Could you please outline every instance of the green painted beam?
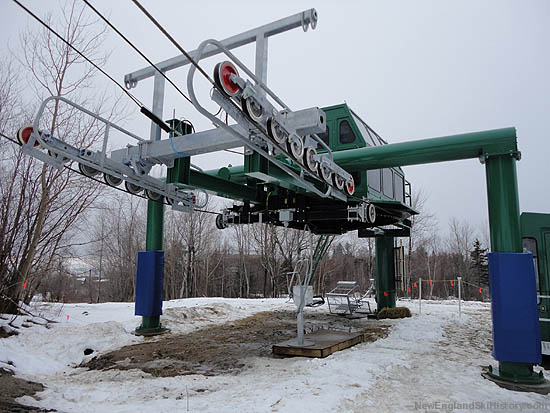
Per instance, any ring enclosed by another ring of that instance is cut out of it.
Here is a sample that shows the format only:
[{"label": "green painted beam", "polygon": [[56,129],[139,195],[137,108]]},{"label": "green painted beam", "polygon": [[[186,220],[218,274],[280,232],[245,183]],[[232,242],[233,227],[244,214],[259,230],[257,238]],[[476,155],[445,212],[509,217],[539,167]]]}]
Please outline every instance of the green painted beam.
[{"label": "green painted beam", "polygon": [[224,167],[217,169],[204,171],[205,174],[221,177],[225,179],[229,179],[234,176],[243,175],[244,175],[244,165],[240,165],[236,166]]},{"label": "green painted beam", "polygon": [[[485,155],[494,155],[512,153],[517,152],[517,145],[516,128],[505,128],[405,142],[333,152],[334,161],[349,172],[365,170],[450,161],[476,158]],[[245,170],[244,165],[205,171],[205,174],[219,176],[234,181],[239,181],[244,178]],[[269,168],[270,175],[278,179],[288,181],[290,177],[278,168]]]},{"label": "green painted beam", "polygon": [[334,161],[349,172],[370,169],[375,169],[449,161],[476,158],[485,154],[497,154],[508,153],[517,151],[516,130],[514,127],[441,137],[370,147],[333,152]]},{"label": "green painted beam", "polygon": [[[244,165],[228,167],[223,167],[219,169],[205,171],[202,173],[212,176],[222,178],[228,181],[240,184],[244,184],[249,177],[257,178],[261,181],[277,183],[280,186],[292,190],[306,192],[307,190],[303,185],[284,171],[272,163],[269,163],[267,171],[258,169],[257,170],[253,169],[246,170]],[[250,163],[248,162],[246,166],[250,168]],[[295,170],[299,173],[298,169]]]},{"label": "green painted beam", "polygon": [[210,173],[197,171],[198,170],[190,169],[190,186],[207,190],[215,193],[220,196],[233,199],[246,200],[255,202],[259,202],[258,195],[257,187],[251,187],[237,183],[231,181]]}]

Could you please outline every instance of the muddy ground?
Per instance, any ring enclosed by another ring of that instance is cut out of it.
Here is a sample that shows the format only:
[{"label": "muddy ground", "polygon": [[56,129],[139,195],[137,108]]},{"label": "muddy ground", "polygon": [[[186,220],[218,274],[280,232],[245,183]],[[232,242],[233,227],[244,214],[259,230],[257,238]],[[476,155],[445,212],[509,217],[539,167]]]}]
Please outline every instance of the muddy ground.
[{"label": "muddy ground", "polygon": [[[272,355],[272,345],[296,336],[296,313],[292,311],[271,311],[258,313],[252,316],[232,322],[203,328],[189,333],[171,333],[146,339],[144,343],[124,347],[97,357],[81,366],[96,370],[117,369],[123,370],[138,369],[157,377],[167,377],[194,374],[210,375],[229,374],[236,374],[250,367],[254,357],[280,357]],[[311,313],[306,315],[306,333],[323,328],[328,329],[363,333],[366,341],[373,341],[387,336],[392,323],[387,320],[348,319],[324,313]]]},{"label": "muddy ground", "polygon": [[36,393],[42,391],[45,387],[41,384],[32,382],[14,377],[12,372],[0,368],[0,412],[11,412],[15,413],[30,412],[41,412],[45,411],[38,408],[30,407],[21,405],[15,402],[15,399],[27,395],[32,396]]}]

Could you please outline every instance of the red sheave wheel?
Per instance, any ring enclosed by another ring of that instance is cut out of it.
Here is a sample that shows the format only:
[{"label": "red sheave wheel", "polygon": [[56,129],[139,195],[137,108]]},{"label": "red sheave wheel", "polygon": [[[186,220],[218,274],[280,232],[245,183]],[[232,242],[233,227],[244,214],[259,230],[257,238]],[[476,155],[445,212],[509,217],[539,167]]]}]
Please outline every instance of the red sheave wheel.
[{"label": "red sheave wheel", "polygon": [[234,97],[240,91],[239,86],[230,79],[231,74],[234,74],[238,76],[238,72],[236,68],[232,63],[228,61],[224,61],[217,64],[214,69],[214,80],[216,84],[221,90],[225,94],[230,97]]},{"label": "red sheave wheel", "polygon": [[347,181],[345,186],[345,190],[347,194],[347,195],[351,196],[353,195],[355,191],[355,187],[354,180],[353,176],[351,176],[350,181]]},{"label": "red sheave wheel", "polygon": [[[31,126],[23,126],[18,130],[17,134],[17,138],[20,144],[22,145],[27,144],[33,131],[33,127]],[[34,147],[40,146],[37,140],[34,144]]]}]

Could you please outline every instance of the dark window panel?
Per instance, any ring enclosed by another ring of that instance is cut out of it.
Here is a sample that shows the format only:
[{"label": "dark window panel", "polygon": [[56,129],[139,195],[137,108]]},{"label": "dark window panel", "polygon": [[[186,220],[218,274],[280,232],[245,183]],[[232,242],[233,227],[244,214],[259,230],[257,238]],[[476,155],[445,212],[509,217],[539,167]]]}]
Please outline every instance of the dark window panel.
[{"label": "dark window panel", "polygon": [[355,135],[352,129],[350,123],[346,120],[344,120],[340,122],[339,129],[339,139],[341,144],[346,144],[353,143],[355,140]]},{"label": "dark window panel", "polygon": [[368,170],[367,173],[367,182],[369,187],[376,191],[380,192],[381,188],[381,176],[380,169],[377,169],[373,170]]},{"label": "dark window panel", "polygon": [[398,174],[394,172],[394,187],[395,199],[399,201],[404,202],[404,178]]},{"label": "dark window panel", "polygon": [[387,168],[386,168],[384,169],[383,170],[383,180],[382,178],[383,186],[383,194],[387,196],[393,198],[394,195],[393,190],[393,173],[391,169]]}]

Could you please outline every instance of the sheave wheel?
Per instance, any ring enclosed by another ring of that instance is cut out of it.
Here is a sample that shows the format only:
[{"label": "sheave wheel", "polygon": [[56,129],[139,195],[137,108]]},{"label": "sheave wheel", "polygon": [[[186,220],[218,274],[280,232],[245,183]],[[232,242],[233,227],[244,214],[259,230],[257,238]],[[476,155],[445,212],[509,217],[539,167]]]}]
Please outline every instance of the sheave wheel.
[{"label": "sheave wheel", "polygon": [[90,178],[95,176],[100,173],[99,172],[99,171],[93,168],[83,164],[80,164],[79,162],[78,167],[79,169],[82,174]]},{"label": "sheave wheel", "polygon": [[228,61],[224,61],[217,64],[214,69],[214,80],[217,87],[225,94],[229,97],[233,97],[237,95],[240,90],[238,85],[231,80],[230,77],[232,74],[239,75],[237,69],[232,63]]},{"label": "sheave wheel", "polygon": [[143,188],[130,182],[126,181],[125,182],[125,187],[128,193],[129,192],[131,194],[136,195],[140,194],[143,190]]},{"label": "sheave wheel", "polygon": [[345,180],[340,176],[335,173],[334,175],[333,173],[333,183],[336,188],[341,191],[345,190],[344,189],[345,184]]},{"label": "sheave wheel", "polygon": [[271,118],[270,117],[267,121],[267,130],[268,134],[277,144],[282,145],[284,144],[288,136],[285,131],[281,128],[279,124]]},{"label": "sheave wheel", "polygon": [[317,154],[316,149],[311,147],[307,147],[305,151],[304,156],[304,163],[307,168],[312,172],[317,172],[318,170],[318,164],[319,164],[315,159],[314,161],[313,156]]},{"label": "sheave wheel", "polygon": [[263,117],[263,112],[264,114],[263,108],[254,98],[250,97],[242,100],[242,106],[243,110],[254,122],[258,123],[262,121]]},{"label": "sheave wheel", "polygon": [[304,144],[302,138],[297,135],[292,135],[294,136],[289,137],[287,141],[287,147],[289,152],[295,159],[300,160],[302,157],[304,153]]},{"label": "sheave wheel", "polygon": [[319,166],[319,173],[323,180],[330,184],[332,183],[332,172],[324,163],[320,163]]},{"label": "sheave wheel", "polygon": [[104,172],[104,179],[106,183],[110,186],[115,187],[119,186],[122,182],[122,179],[118,177],[116,177],[112,175],[106,174]]},{"label": "sheave wheel", "polygon": [[[21,145],[23,145],[27,144],[33,131],[33,127],[31,126],[22,126],[17,132],[17,139]],[[40,146],[37,140],[34,145],[34,147]]]},{"label": "sheave wheel", "polygon": [[145,192],[146,197],[150,200],[160,202],[162,201],[163,197],[162,195],[156,192],[152,191],[146,189]]},{"label": "sheave wheel", "polygon": [[345,191],[347,195],[351,196],[353,195],[355,191],[355,187],[354,180],[353,176],[351,176],[349,181],[346,182],[345,187]]}]

